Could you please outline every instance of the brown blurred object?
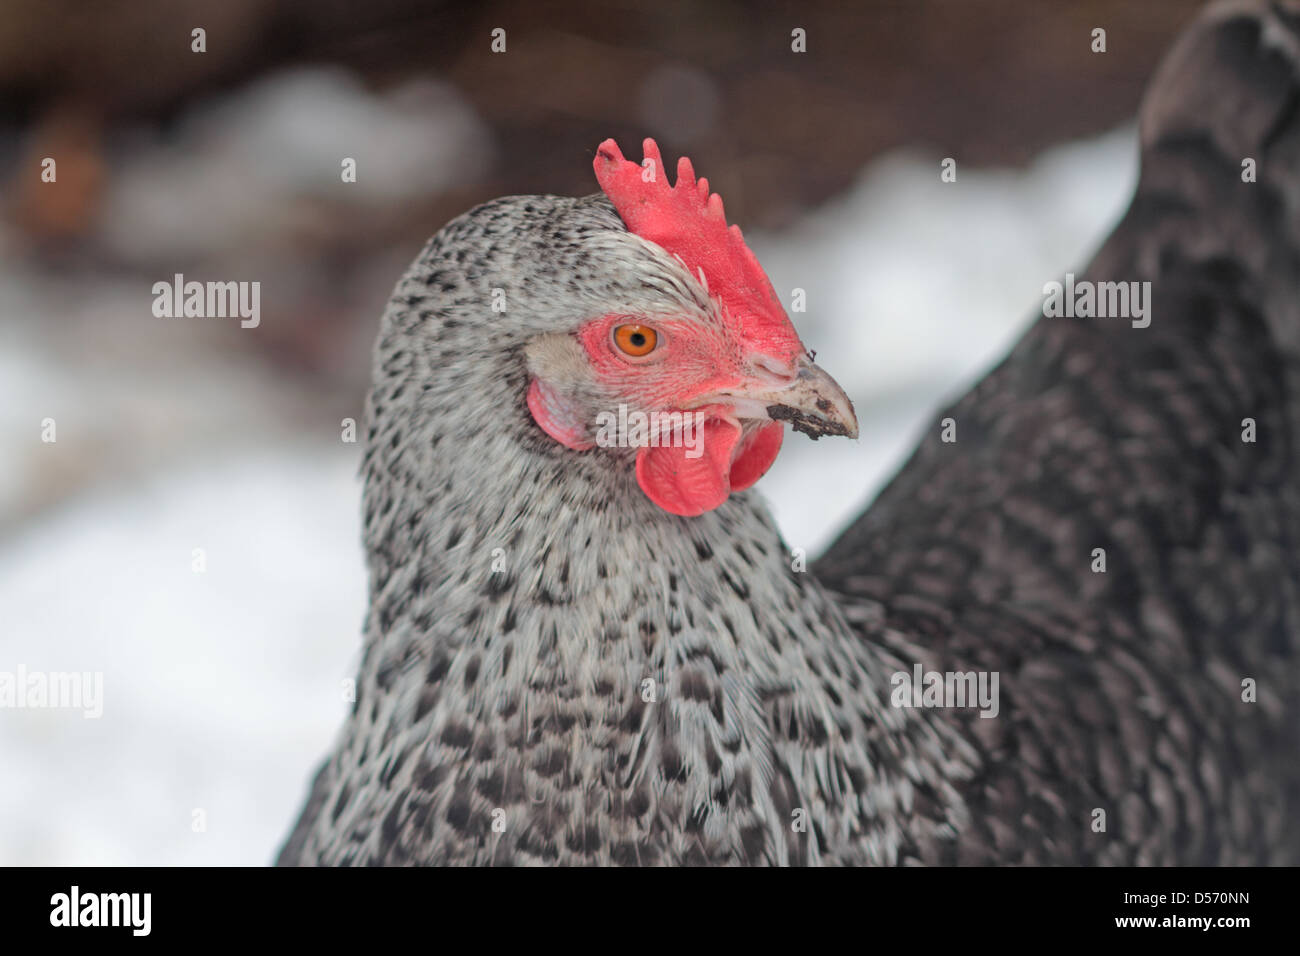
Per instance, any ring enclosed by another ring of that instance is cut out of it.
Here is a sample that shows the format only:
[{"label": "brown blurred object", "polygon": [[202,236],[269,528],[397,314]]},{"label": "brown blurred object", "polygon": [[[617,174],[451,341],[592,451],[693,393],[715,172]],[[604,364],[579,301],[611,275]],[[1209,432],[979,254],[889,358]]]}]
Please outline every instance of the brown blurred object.
[{"label": "brown blurred object", "polygon": [[[44,113],[29,137],[15,173],[14,203],[10,214],[29,239],[37,243],[61,242],[83,238],[92,226],[104,185],[105,171],[102,153],[102,116],[81,106],[64,103]],[[45,181],[45,159],[54,159],[53,181]]]},{"label": "brown blurred object", "polygon": [[[877,2],[647,2],[496,0],[470,5],[421,0],[372,0],[364,4],[325,0],[147,0],[89,5],[75,0],[10,0],[0,8],[0,97],[32,120],[57,99],[78,101],[110,118],[166,116],[198,95],[222,90],[289,63],[324,62],[347,65],[378,84],[423,72],[452,80],[481,113],[508,159],[494,179],[476,184],[475,198],[514,192],[586,192],[593,189],[588,161],[599,139],[614,134],[631,150],[644,134],[658,136],[667,155],[689,148],[698,168],[708,169],[732,216],[750,226],[775,226],[846,187],[858,170],[878,152],[902,144],[929,146],[966,164],[1019,164],[1056,141],[1097,133],[1132,116],[1143,84],[1169,40],[1203,5],[1193,0],[1106,0],[1067,4],[1022,0],[881,0]],[[644,113],[671,114],[675,104],[648,110],[646,98],[675,89],[671,83],[642,88],[664,67],[691,70],[713,84],[718,100],[707,129],[683,143],[673,130],[649,128]],[[208,53],[190,53],[190,28],[206,28]],[[489,35],[496,26],[507,30],[507,53],[492,54]],[[1106,28],[1108,53],[1092,53],[1092,28]],[[791,30],[807,30],[807,53],[791,52]]]}]

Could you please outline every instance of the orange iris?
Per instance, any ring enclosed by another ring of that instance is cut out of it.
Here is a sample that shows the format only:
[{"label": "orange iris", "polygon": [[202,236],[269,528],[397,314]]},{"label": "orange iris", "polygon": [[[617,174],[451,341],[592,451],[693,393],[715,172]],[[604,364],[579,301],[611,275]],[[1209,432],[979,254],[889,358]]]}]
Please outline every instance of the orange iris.
[{"label": "orange iris", "polygon": [[622,325],[615,328],[613,334],[614,341],[621,352],[633,357],[643,357],[653,351],[657,345],[657,333],[653,328],[642,325]]}]

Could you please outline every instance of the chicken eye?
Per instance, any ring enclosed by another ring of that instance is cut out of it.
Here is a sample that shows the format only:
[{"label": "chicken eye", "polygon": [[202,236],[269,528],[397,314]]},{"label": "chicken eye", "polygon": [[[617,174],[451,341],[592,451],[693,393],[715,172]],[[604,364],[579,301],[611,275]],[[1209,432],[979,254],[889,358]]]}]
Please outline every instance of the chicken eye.
[{"label": "chicken eye", "polygon": [[613,330],[613,337],[615,344],[620,351],[629,356],[638,358],[646,356],[657,347],[657,333],[652,327],[641,325],[620,325]]}]

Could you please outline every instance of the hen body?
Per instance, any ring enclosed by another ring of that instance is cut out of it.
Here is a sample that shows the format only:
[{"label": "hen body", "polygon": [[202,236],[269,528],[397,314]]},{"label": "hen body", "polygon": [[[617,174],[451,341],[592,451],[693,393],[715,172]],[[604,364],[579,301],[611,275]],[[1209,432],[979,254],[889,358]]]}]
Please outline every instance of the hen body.
[{"label": "hen body", "polygon": [[[1193,26],[1161,67],[1143,108],[1143,175],[1129,213],[1082,278],[1151,283],[1152,324],[1136,329],[1125,319],[1041,318],[999,367],[940,417],[954,419],[958,440],[943,443],[937,426],[881,497],[808,572],[798,572],[758,495],[743,491],[695,519],[668,514],[640,493],[627,451],[574,452],[544,435],[526,409],[528,339],[569,328],[580,313],[676,314],[701,308],[708,291],[674,258],[631,235],[606,198],[515,197],[486,204],[447,225],[420,255],[392,297],[376,349],[364,470],[371,604],[355,707],[279,860],[284,864],[1300,863],[1297,648],[1300,620],[1300,491],[1295,482],[1300,396],[1300,19],[1280,6],[1219,7]],[[999,714],[891,706],[891,674],[923,669],[999,674]],[[1258,161],[1258,182],[1242,182],[1242,157]],[[1243,418],[1255,419],[1258,440],[1242,442]],[[494,289],[504,292],[507,312],[492,312]]]}]

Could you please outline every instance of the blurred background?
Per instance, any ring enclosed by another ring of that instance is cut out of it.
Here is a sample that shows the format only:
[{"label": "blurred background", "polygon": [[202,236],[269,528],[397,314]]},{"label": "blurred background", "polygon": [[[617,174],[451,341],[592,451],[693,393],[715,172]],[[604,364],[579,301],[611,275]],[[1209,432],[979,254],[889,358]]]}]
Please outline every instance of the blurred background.
[{"label": "blurred background", "polygon": [[[357,664],[365,591],[359,532],[358,446],[341,440],[343,418],[359,418],[379,316],[393,284],[428,236],[470,205],[507,193],[593,193],[593,150],[608,135],[638,158],[642,137],[656,137],[670,163],[685,153],[719,193],[784,299],[804,288],[808,312],[792,316],[806,343],[855,399],[862,439],[812,444],[796,434],[762,484],[789,543],[815,554],[888,480],[936,409],[999,359],[1033,317],[1045,282],[1082,266],[1123,212],[1137,177],[1133,115],[1160,54],[1201,5],[1189,0],[1097,0],[1048,4],[1027,0],[742,3],[737,0],[440,3],[435,0],[103,0],[4,0],[0,19],[0,671],[103,671],[103,718],[84,719],[79,710],[0,710],[0,864],[258,864],[270,862],[346,709],[340,685]],[[261,325],[244,330],[237,319],[155,318],[152,285],[179,272],[188,280],[261,282]],[[940,160],[957,160],[957,182],[940,181]],[[356,183],[341,181],[343,159],[356,159]],[[1106,30],[1106,53],[1093,53],[1093,29]],[[45,157],[56,159],[56,182],[41,180]],[[806,53],[791,50],[796,27],[806,31]],[[505,30],[505,52],[492,52],[494,29]],[[193,51],[193,29],[205,30],[205,52]],[[55,421],[57,441],[42,441],[45,419]]]}]

